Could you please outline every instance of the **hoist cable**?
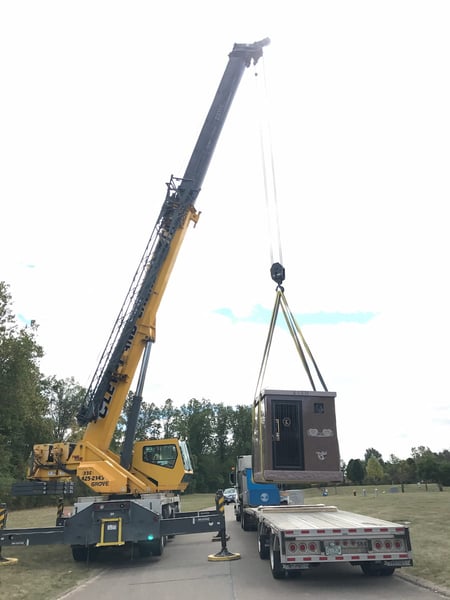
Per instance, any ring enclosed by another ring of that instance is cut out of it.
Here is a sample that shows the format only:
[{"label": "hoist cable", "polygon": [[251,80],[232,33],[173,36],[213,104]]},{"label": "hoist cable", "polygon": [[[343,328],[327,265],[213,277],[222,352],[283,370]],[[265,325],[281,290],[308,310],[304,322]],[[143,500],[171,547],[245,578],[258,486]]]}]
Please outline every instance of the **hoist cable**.
[{"label": "hoist cable", "polygon": [[[256,77],[258,92],[257,94],[258,104],[260,142],[260,147],[264,187],[265,202],[266,206],[268,231],[270,240],[270,255],[271,265],[275,262],[283,263],[282,256],[281,238],[276,181],[276,175],[269,115],[269,95],[265,67],[265,61],[262,61],[262,68],[263,90],[259,84],[261,77]],[[276,238],[277,250],[278,255],[275,257],[274,247],[275,243],[274,237]]]},{"label": "hoist cable", "polygon": [[[272,341],[280,306],[282,310],[287,326],[313,390],[317,391],[309,362],[313,365],[316,374],[325,391],[328,391],[316,362],[296,320],[287,302],[282,285],[285,275],[282,259],[281,237],[275,171],[275,165],[271,134],[268,105],[268,88],[265,67],[263,62],[263,90],[261,90],[260,77],[256,77],[258,106],[261,156],[263,176],[265,201],[267,214],[270,243],[271,273],[272,279],[277,283],[275,304],[273,309],[255,392],[252,415],[253,425],[255,425],[256,411],[258,409],[258,421],[261,427],[260,411],[261,409],[259,399],[268,361]],[[277,260],[275,259],[274,242],[275,236],[277,243]],[[258,435],[262,436],[262,431],[258,431]]]}]

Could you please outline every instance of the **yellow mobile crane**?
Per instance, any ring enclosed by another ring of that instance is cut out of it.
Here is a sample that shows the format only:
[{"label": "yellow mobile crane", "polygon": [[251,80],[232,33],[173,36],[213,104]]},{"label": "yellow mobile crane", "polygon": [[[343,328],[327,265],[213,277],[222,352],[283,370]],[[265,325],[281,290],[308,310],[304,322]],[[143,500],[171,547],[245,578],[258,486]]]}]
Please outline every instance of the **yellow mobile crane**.
[{"label": "yellow mobile crane", "polygon": [[[84,404],[77,416],[79,424],[86,427],[83,437],[78,443],[39,444],[34,446],[27,481],[16,484],[12,490],[16,495],[53,494],[62,495],[73,492],[73,477],[77,477],[100,496],[78,498],[73,516],[67,517],[59,516],[56,527],[30,530],[0,530],[0,545],[64,543],[71,545],[74,560],[85,560],[102,546],[119,546],[128,543],[135,544],[142,555],[161,554],[166,535],[207,531],[223,528],[223,515],[214,512],[191,515],[180,513],[179,498],[174,492],[185,490],[192,476],[192,464],[186,442],[176,439],[154,440],[134,443],[134,438],[150,351],[155,338],[155,321],[158,308],[190,222],[197,222],[199,215],[194,206],[227,115],[244,70],[252,64],[256,64],[269,40],[265,39],[251,44],[235,44],[185,172],[182,178],[171,177],[159,216],[89,387]],[[122,450],[120,456],[110,450],[111,440],[136,373],[138,378]]]}]

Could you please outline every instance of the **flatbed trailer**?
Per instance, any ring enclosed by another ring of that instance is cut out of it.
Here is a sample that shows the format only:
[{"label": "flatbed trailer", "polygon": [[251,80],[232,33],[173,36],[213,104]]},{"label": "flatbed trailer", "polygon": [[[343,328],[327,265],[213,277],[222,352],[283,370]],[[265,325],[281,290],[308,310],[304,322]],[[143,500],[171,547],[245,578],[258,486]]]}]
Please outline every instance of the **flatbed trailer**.
[{"label": "flatbed trailer", "polygon": [[365,575],[375,575],[388,576],[393,574],[396,568],[412,566],[413,562],[408,524],[391,522],[355,513],[339,510],[336,506],[316,505],[292,505],[249,507],[245,509],[252,514],[256,526],[258,551],[261,559],[270,559],[270,567],[274,579],[280,579],[291,573],[297,573],[327,563],[345,563],[360,567]]}]

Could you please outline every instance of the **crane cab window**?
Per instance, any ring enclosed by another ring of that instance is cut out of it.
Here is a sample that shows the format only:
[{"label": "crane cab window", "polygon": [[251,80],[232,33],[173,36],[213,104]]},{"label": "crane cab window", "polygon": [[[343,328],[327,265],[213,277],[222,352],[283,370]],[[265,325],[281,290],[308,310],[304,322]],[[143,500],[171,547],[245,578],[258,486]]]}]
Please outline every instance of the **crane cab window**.
[{"label": "crane cab window", "polygon": [[163,467],[170,468],[174,468],[177,456],[177,450],[174,444],[143,446],[143,455],[142,457],[144,462],[151,463]]}]

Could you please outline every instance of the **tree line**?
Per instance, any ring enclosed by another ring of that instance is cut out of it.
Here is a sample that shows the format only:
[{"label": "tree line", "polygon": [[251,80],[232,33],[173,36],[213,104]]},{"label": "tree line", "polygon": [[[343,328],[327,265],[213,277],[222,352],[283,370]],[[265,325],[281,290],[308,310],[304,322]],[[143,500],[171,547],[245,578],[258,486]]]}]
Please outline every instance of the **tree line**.
[{"label": "tree line", "polygon": [[[38,325],[19,325],[12,310],[12,300],[8,285],[0,280],[0,502],[6,502],[12,482],[24,479],[33,444],[44,443],[78,441],[84,433],[77,424],[76,415],[87,391],[72,378],[61,379],[43,374],[39,365],[44,351],[37,341]],[[137,426],[136,440],[176,437],[189,441],[195,474],[189,492],[212,492],[229,485],[229,473],[238,455],[251,453],[252,424],[251,405],[226,406],[204,399],[192,398],[180,407],[174,405],[171,399],[167,399],[160,405],[143,403]],[[345,479],[348,484],[437,482],[440,486],[450,486],[450,450],[435,454],[427,447],[412,448],[412,456],[404,461],[392,455],[386,463],[375,448],[369,448],[363,459],[351,459],[343,468]],[[127,411],[131,403],[130,397],[116,429],[111,449],[119,454],[127,420]]]},{"label": "tree line", "polygon": [[[46,375],[40,371],[40,360],[43,355],[43,349],[37,342],[38,324],[19,325],[13,313],[11,296],[8,284],[0,281],[0,502],[4,501],[12,482],[24,479],[33,444],[76,441],[82,438],[83,430],[77,425],[76,416],[87,391],[72,378],[62,379]],[[161,405],[143,403],[137,426],[136,441],[172,437],[188,440],[192,456],[195,474],[188,492],[211,492],[229,485],[229,474],[237,456],[251,453],[251,407],[240,405],[232,407],[214,403],[209,400],[192,398],[181,406],[174,406],[172,399],[166,399]],[[132,395],[131,393],[115,432],[111,448],[114,452],[120,453]]]},{"label": "tree line", "polygon": [[384,461],[380,452],[373,448],[368,448],[363,459],[351,459],[345,467],[344,471],[347,482],[360,485],[365,484],[398,484],[402,486],[402,491],[405,484],[417,483],[426,485],[431,482],[437,483],[441,491],[444,486],[450,486],[450,450],[445,450],[438,453],[432,451],[429,447],[419,446],[411,449],[411,456],[406,459],[401,459],[394,455],[390,455],[389,460]]}]

